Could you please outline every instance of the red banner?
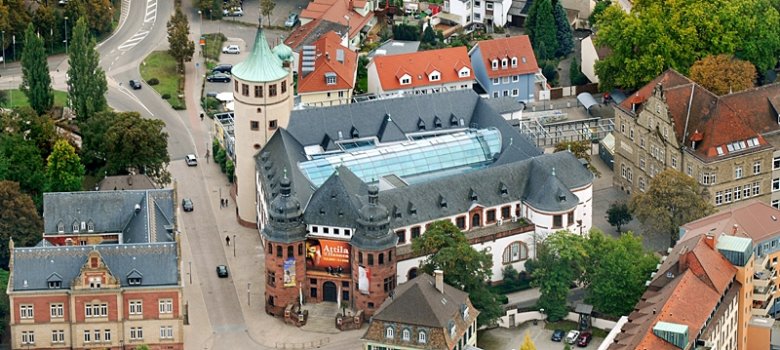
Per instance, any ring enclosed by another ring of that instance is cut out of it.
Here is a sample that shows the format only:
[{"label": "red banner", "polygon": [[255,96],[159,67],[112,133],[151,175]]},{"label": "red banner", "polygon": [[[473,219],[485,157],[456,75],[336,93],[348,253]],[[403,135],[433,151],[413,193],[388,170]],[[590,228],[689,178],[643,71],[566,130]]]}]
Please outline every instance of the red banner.
[{"label": "red banner", "polygon": [[306,243],[306,265],[307,269],[312,269],[326,271],[330,273],[349,273],[350,269],[350,246],[349,242],[341,241],[317,239],[309,239]]}]

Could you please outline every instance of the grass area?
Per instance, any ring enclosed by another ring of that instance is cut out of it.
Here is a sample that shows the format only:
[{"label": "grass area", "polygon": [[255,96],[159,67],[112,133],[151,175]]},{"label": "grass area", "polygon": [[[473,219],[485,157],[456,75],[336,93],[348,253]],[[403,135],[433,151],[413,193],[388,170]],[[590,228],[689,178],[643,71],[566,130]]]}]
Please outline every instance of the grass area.
[{"label": "grass area", "polygon": [[[550,330],[554,330],[559,329],[564,330],[567,334],[571,330],[575,330],[578,326],[576,322],[568,321],[562,321],[555,322],[545,322],[545,328]],[[592,328],[592,333],[594,337],[603,338],[607,336],[608,332],[601,329],[596,328]]]},{"label": "grass area", "polygon": [[[20,107],[25,106],[29,106],[29,102],[26,95],[22,91],[18,89],[12,89],[10,90],[4,90],[8,92],[9,102],[7,106],[9,108]],[[66,105],[68,96],[67,92],[58,90],[54,90],[54,105],[58,107],[62,107]]]},{"label": "grass area", "polygon": [[183,85],[182,81],[183,77],[178,73],[175,59],[166,51],[154,51],[144,59],[141,65],[140,70],[142,78],[148,83],[150,79],[155,78],[159,80],[159,84],[151,86],[164,98],[168,96],[167,100],[173,109],[185,109],[185,102],[179,96],[180,92],[179,87]]},{"label": "grass area", "polygon": [[203,52],[206,59],[213,61],[218,62],[223,44],[226,40],[226,38],[223,34],[219,33],[210,33],[204,35],[206,42]]}]

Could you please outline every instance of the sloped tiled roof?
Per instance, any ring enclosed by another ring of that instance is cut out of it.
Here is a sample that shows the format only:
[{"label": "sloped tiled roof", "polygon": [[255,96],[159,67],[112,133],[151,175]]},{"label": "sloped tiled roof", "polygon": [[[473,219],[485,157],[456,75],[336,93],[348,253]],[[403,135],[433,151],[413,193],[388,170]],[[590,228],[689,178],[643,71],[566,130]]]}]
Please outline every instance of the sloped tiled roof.
[{"label": "sloped tiled roof", "polygon": [[343,33],[347,31],[347,27],[344,23],[334,22],[322,19],[316,19],[301,26],[296,27],[284,41],[287,46],[291,47],[294,52],[298,52],[302,50],[303,46],[311,45],[327,32]]},{"label": "sloped tiled roof", "polygon": [[[461,305],[466,304],[468,300],[468,294],[445,283],[443,293],[435,288],[435,278],[423,272],[412,280],[400,285],[395,289],[393,298],[388,298],[377,311],[372,318],[380,321],[404,323],[427,327],[443,328],[447,326],[449,321],[459,316]],[[411,319],[410,315],[415,315]]]},{"label": "sloped tiled roof", "polygon": [[[356,78],[357,64],[357,54],[340,44],[341,39],[335,32],[329,32],[321,36],[314,44],[316,51],[316,58],[314,64],[314,71],[304,74],[302,65],[298,66],[299,71],[298,92],[302,93],[317,92],[321,91],[350,89],[354,88]],[[331,85],[326,84],[325,73],[334,73],[336,76],[336,83]],[[343,57],[343,61],[339,61],[339,57]]]},{"label": "sloped tiled roof", "polygon": [[[478,47],[481,53],[481,64],[483,64],[487,73],[490,78],[537,73],[539,68],[528,35],[520,35],[481,41],[477,42],[475,47],[472,52]],[[501,60],[505,58],[508,60],[508,68],[504,69],[501,68]],[[492,59],[498,60],[499,64],[499,68],[495,70],[492,69]],[[517,58],[517,66],[512,68],[511,63],[513,57]]]},{"label": "sloped tiled roof", "polygon": [[361,29],[373,18],[374,13],[369,11],[365,17],[354,10],[354,7],[350,0],[314,0],[308,4],[306,8],[301,11],[300,17],[314,20],[319,19],[324,19],[333,22],[347,24],[347,18],[349,19],[348,23],[349,27],[349,37],[351,38],[358,34]]},{"label": "sloped tiled roof", "polygon": [[[473,72],[466,47],[457,47],[434,50],[422,51],[404,54],[375,56],[373,61],[369,65],[369,69],[375,66],[382,89],[388,91],[431,85],[438,85],[462,81],[469,81],[474,79]],[[426,72],[431,64],[440,72],[440,81],[430,81]],[[408,73],[411,78],[411,84],[401,85],[399,73]],[[458,71],[465,66],[472,72],[466,77],[459,77]]]}]

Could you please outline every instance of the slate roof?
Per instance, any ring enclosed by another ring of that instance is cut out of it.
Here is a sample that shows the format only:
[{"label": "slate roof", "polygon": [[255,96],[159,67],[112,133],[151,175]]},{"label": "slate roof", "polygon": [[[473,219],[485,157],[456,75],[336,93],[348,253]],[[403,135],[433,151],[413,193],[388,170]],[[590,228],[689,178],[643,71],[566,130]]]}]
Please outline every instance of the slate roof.
[{"label": "slate roof", "polygon": [[[307,73],[302,73],[303,65],[298,66],[299,72],[298,93],[307,93],[334,90],[353,89],[356,81],[357,61],[357,54],[340,44],[341,39],[335,32],[328,32],[322,36],[314,43],[316,54],[316,58],[314,64],[314,71]],[[336,77],[336,83],[331,85],[327,84],[325,75],[332,72]],[[343,61],[338,61],[339,53],[343,57]]]},{"label": "slate roof", "polygon": [[[516,75],[533,74],[537,72],[539,68],[535,55],[528,36],[526,35],[514,36],[478,41],[470,53],[476,52],[477,47],[480,49],[481,57],[474,57],[474,64],[484,64],[488,77],[492,78]],[[492,70],[492,60],[498,60],[498,69]],[[507,68],[502,68],[501,63],[502,59],[507,59],[508,63]],[[512,68],[511,61],[514,56],[517,60],[517,65]]]},{"label": "slate roof", "polygon": [[285,40],[284,43],[293,49],[293,51],[298,52],[302,50],[303,46],[312,45],[316,41],[324,34],[330,32],[343,33],[347,31],[347,26],[342,23],[333,22],[322,19],[315,19],[315,20],[295,28]]},{"label": "slate roof", "polygon": [[[447,327],[449,321],[459,316],[461,305],[468,303],[468,294],[445,283],[443,293],[437,290],[435,286],[435,278],[423,272],[412,280],[400,285],[395,289],[393,298],[387,298],[371,319],[388,322],[394,322],[429,327],[442,328]],[[410,319],[409,315],[416,315]]]},{"label": "slate roof", "polygon": [[99,182],[99,186],[98,190],[102,191],[115,190],[139,190],[154,189],[158,188],[150,178],[143,174],[137,174],[135,175],[126,175],[108,176]]},{"label": "slate roof", "polygon": [[81,267],[86,263],[91,250],[98,250],[111,274],[120,281],[122,287],[133,287],[128,284],[127,277],[140,274],[143,278],[140,287],[173,285],[179,285],[177,244],[173,242],[165,243],[124,244],[87,246],[69,246],[18,248],[13,249],[13,282],[12,291],[50,290],[47,281],[52,278],[61,278],[61,290],[70,288],[75,278],[79,275]]},{"label": "slate roof", "polygon": [[[81,226],[81,222],[94,224],[94,233],[122,233],[124,243],[170,242],[174,240],[171,231],[174,225],[176,205],[172,188],[151,190],[99,191],[44,193],[43,201],[44,236],[70,235],[74,233],[72,227],[75,221]],[[64,224],[64,233],[58,232],[58,223]],[[85,229],[80,234],[88,233]],[[136,213],[136,205],[140,208]]]}]

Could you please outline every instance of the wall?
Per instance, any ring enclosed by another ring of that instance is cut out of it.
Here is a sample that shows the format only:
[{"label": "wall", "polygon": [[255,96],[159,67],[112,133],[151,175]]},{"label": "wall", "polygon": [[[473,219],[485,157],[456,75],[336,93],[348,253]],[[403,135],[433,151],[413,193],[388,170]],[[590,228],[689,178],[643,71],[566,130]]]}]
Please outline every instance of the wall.
[{"label": "wall", "polygon": [[[547,316],[537,311],[524,312],[520,313],[515,309],[509,309],[505,315],[499,318],[497,322],[499,327],[506,328],[512,327],[511,320],[512,316],[514,316],[514,327],[529,321],[538,320],[545,320]],[[593,317],[595,318],[591,318],[593,327],[605,330],[610,330],[616,326],[617,322],[609,320],[601,319]],[[579,315],[570,311],[564,319],[575,322],[579,322]]]},{"label": "wall", "polygon": [[596,83],[600,82],[596,74],[595,69],[595,64],[599,59],[595,46],[593,42],[593,36],[589,36],[581,41],[581,71],[591,82]]},{"label": "wall", "polygon": [[381,87],[376,66],[372,60],[367,67],[367,92],[370,93],[381,94],[384,92]]},{"label": "wall", "polygon": [[[348,104],[351,102],[352,94],[352,89],[346,89],[342,90],[321,91],[308,93],[299,93],[301,104],[310,107],[318,107],[339,105],[344,104]],[[339,97],[339,92],[343,92],[343,97]]]}]

